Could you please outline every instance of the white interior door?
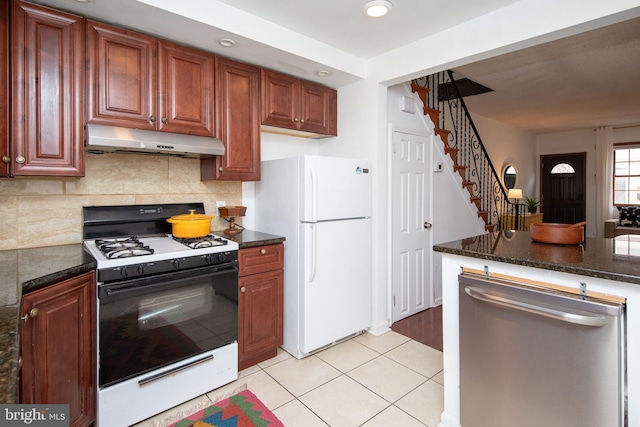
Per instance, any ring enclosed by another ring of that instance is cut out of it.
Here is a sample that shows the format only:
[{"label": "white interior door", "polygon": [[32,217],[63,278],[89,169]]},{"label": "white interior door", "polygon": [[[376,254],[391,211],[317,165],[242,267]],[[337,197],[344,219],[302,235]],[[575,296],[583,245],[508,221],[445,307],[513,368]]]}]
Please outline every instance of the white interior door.
[{"label": "white interior door", "polygon": [[392,288],[393,299],[392,321],[396,321],[433,306],[432,264],[431,201],[431,184],[432,162],[431,147],[427,136],[411,134],[395,130],[393,134],[392,181]]}]

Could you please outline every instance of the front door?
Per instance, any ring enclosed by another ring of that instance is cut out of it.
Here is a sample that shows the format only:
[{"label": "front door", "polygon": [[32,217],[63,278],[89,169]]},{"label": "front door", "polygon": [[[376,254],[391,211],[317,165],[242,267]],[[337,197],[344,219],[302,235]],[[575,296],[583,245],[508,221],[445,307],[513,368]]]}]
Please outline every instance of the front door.
[{"label": "front door", "polygon": [[432,268],[432,234],[430,230],[431,211],[430,207],[431,179],[431,149],[426,136],[411,134],[394,130],[393,135],[392,180],[392,283],[393,301],[392,318],[394,322],[433,306]]},{"label": "front door", "polygon": [[543,220],[547,223],[563,223],[572,224],[585,220],[585,204],[586,182],[585,175],[586,153],[574,153],[572,154],[546,155],[541,156],[541,179]]}]

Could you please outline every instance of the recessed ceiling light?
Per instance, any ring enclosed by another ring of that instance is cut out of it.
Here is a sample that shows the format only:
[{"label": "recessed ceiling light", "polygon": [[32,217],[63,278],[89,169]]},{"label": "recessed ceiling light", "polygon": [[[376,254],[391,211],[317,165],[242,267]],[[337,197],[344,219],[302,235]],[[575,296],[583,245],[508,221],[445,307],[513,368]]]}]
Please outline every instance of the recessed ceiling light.
[{"label": "recessed ceiling light", "polygon": [[380,17],[385,15],[392,9],[392,5],[390,1],[384,0],[371,0],[366,3],[363,7],[363,11],[370,17]]},{"label": "recessed ceiling light", "polygon": [[82,2],[82,3],[90,1],[88,0],[77,0],[78,2]]},{"label": "recessed ceiling light", "polygon": [[332,74],[330,71],[326,70],[319,70],[315,72],[316,75],[320,77],[326,77]]},{"label": "recessed ceiling light", "polygon": [[219,44],[224,47],[234,47],[236,44],[235,40],[228,38],[222,38],[218,40],[218,42]]}]

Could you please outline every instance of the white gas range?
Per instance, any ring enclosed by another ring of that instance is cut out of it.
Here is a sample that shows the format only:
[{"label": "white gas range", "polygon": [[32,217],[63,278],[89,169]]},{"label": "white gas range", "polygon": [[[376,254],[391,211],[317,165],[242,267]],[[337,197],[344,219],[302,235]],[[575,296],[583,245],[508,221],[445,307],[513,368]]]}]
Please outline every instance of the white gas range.
[{"label": "white gas range", "polygon": [[179,204],[84,207],[84,246],[97,260],[98,292],[98,426],[131,425],[237,379],[238,295],[238,244],[223,237],[212,235],[196,239],[174,239],[166,219],[193,210],[204,214],[203,203]]}]

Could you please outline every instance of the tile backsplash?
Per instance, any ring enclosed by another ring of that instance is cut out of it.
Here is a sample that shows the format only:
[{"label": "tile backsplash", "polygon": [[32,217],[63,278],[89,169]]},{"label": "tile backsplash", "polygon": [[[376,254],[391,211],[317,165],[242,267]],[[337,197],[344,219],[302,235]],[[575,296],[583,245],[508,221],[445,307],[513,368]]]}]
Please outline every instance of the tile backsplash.
[{"label": "tile backsplash", "polygon": [[217,215],[216,201],[225,201],[227,205],[242,205],[242,183],[233,181],[214,181],[200,182],[199,160],[174,157],[120,154],[106,154],[100,155],[85,153],[85,178],[14,178],[0,179],[0,217],[4,218],[0,226],[0,250],[82,243],[82,207],[94,205],[116,205],[193,202],[203,202],[207,213],[217,216],[212,223],[212,230],[220,230],[228,227],[228,223]]}]

